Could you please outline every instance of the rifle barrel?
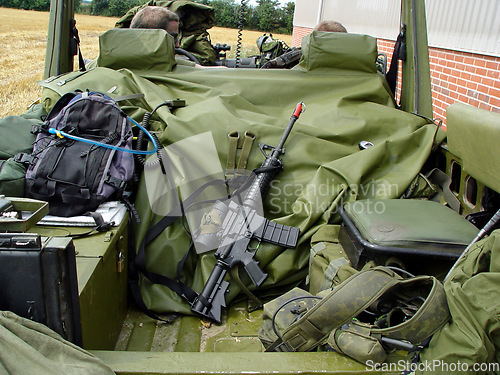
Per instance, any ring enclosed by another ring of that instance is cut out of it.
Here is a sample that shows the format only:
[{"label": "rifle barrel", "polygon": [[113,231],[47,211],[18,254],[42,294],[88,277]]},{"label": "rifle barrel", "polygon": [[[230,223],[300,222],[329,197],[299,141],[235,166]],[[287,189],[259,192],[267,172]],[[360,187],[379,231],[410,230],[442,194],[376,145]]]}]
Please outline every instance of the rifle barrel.
[{"label": "rifle barrel", "polygon": [[[278,144],[274,150],[272,155],[270,156],[273,157],[278,157],[279,154],[282,153],[283,147],[291,131],[293,126],[305,108],[303,102],[299,102],[296,107],[284,132]],[[274,154],[275,152],[279,153],[275,156]]]}]

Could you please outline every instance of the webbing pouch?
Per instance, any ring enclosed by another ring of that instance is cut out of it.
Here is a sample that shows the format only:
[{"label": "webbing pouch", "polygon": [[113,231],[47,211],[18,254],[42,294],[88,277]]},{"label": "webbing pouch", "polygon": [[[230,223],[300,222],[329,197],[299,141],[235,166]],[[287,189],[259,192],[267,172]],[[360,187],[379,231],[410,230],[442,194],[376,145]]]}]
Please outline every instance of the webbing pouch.
[{"label": "webbing pouch", "polygon": [[[408,342],[410,347],[421,343],[444,325],[449,318],[449,313],[443,286],[438,280],[431,276],[421,276],[404,279],[389,268],[383,267],[376,267],[355,274],[336,287],[299,318],[282,331],[282,336],[271,345],[270,350],[289,351],[309,351],[324,343],[328,343],[331,347],[362,362],[379,360],[384,356],[380,351],[381,346],[373,340],[383,342],[383,338],[401,341],[403,345]],[[376,320],[365,323],[357,319],[365,311],[369,311],[371,316],[378,316]]]},{"label": "webbing pouch", "polygon": [[379,338],[372,336],[371,325],[364,325],[358,324],[356,325],[347,325],[341,328],[333,330],[327,340],[327,344],[336,351],[344,354],[362,363],[382,363],[387,359],[387,354]]},{"label": "webbing pouch", "polygon": [[351,357],[362,363],[370,362],[375,363],[382,363],[387,356],[384,344],[384,338],[402,341],[403,345],[407,341],[409,347],[419,345],[438,330],[448,321],[449,313],[443,286],[436,278],[428,276],[420,276],[409,279],[402,280],[385,293],[383,297],[373,304],[387,304],[387,300],[400,300],[425,299],[421,305],[411,318],[407,319],[403,311],[419,305],[418,301],[412,306],[400,306],[381,316],[375,324],[369,324],[353,319],[347,324],[332,331],[327,340],[327,344],[334,349]]},{"label": "webbing pouch", "polygon": [[300,318],[303,313],[314,306],[322,297],[316,297],[304,290],[297,287],[263,305],[263,319],[261,327],[258,333],[258,337],[267,349],[274,342],[279,339],[277,333],[282,332],[295,321]]},{"label": "webbing pouch", "polygon": [[367,308],[384,293],[387,288],[395,285],[399,276],[389,269],[382,267],[377,267],[373,269],[357,273],[339,285],[311,309],[300,319],[287,328],[283,333],[282,338],[285,347],[290,351],[309,351],[315,348],[326,339],[333,329],[342,326]]}]

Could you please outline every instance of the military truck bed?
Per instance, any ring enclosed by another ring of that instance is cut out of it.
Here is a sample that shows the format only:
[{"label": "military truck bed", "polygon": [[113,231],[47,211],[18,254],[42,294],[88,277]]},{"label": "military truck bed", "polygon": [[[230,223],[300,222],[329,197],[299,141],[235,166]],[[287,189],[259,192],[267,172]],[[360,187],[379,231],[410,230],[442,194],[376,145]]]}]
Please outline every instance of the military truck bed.
[{"label": "military truck bed", "polygon": [[[236,374],[249,373],[272,374],[329,374],[378,373],[347,357],[334,352],[300,353],[263,353],[264,349],[257,336],[261,324],[262,310],[249,312],[246,300],[231,304],[220,326],[193,316],[178,316],[170,323],[153,320],[138,310],[134,303],[127,300],[127,272],[121,263],[120,254],[126,255],[123,247],[127,242],[127,221],[125,218],[120,225],[107,232],[75,240],[83,342],[83,347],[101,359],[118,374],[184,374],[217,373]],[[38,226],[31,229],[45,235],[65,235],[69,232],[74,234],[86,231],[85,228],[69,227],[63,228]],[[403,358],[401,353],[391,356],[394,363]],[[162,315],[166,319],[172,316]]]},{"label": "military truck bed", "polygon": [[[241,301],[231,306],[228,315],[221,325],[210,324],[197,317],[183,316],[178,317],[170,324],[153,320],[132,307],[126,317],[114,351],[91,351],[119,374],[187,374],[212,373],[239,374],[246,373],[273,374],[348,374],[369,372],[367,367],[343,355],[333,352],[299,353],[265,353],[257,334],[261,322],[262,310],[248,313],[246,303]],[[393,364],[404,358],[400,352],[391,356]]]}]

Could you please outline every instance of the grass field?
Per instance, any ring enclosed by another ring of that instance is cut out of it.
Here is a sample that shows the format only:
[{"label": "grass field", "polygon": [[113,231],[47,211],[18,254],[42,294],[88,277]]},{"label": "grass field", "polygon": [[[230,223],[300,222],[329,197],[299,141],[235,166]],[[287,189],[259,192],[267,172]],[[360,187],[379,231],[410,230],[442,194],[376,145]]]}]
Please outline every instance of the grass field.
[{"label": "grass field", "polygon": [[[42,79],[44,66],[46,42],[49,13],[4,8],[0,8],[0,118],[9,115],[23,113],[29,105],[40,97],[41,89],[35,82]],[[83,15],[76,14],[76,19],[81,41],[81,48],[84,58],[92,59],[98,56],[98,36],[115,25],[116,19],[112,18]],[[231,45],[233,55],[237,40],[237,30],[216,27],[209,30],[213,44],[218,43],[225,43]],[[242,55],[254,54],[258,51],[255,42],[263,32],[243,31]],[[291,44],[291,36],[274,34],[275,37],[284,40],[287,44]]]}]

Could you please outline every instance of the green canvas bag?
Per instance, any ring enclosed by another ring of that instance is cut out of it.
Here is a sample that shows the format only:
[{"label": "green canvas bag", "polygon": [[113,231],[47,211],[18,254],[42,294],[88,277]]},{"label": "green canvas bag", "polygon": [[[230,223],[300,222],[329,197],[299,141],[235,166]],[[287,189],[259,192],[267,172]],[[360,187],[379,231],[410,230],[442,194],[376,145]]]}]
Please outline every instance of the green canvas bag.
[{"label": "green canvas bag", "polygon": [[[441,330],[434,335],[427,348],[420,353],[420,362],[416,364],[417,374],[433,374],[438,372],[443,375],[454,374],[499,374],[500,357],[500,230],[496,230],[487,238],[480,241],[473,245],[467,254],[456,266],[444,284],[447,301],[450,311],[451,319]],[[430,366],[426,364],[438,364],[438,367]]]},{"label": "green canvas bag", "polygon": [[[151,131],[156,132],[161,143],[166,147],[208,132],[213,140],[221,175],[228,159],[228,134],[237,131],[242,135],[250,129],[256,136],[256,143],[277,144],[297,102],[302,100],[308,107],[290,134],[283,157],[284,170],[272,186],[264,205],[265,217],[301,229],[300,245],[293,250],[262,243],[255,258],[269,276],[259,289],[259,293],[276,293],[276,289],[295,286],[307,276],[311,237],[325,223],[338,219],[336,208],[342,201],[363,198],[396,198],[405,190],[426,161],[431,148],[436,127],[417,116],[395,109],[384,79],[380,74],[357,69],[353,63],[349,72],[329,66],[327,60],[321,60],[327,66],[314,70],[204,69],[176,65],[171,72],[145,71],[136,68],[116,70],[100,67],[84,72],[75,72],[41,83],[44,87],[42,102],[49,107],[58,95],[79,89],[106,92],[119,97],[143,92],[143,99],[120,103],[123,110],[139,123],[144,114],[167,100],[178,98],[186,101],[186,107],[170,111],[165,107],[160,108],[151,119]],[[146,262],[147,270],[173,278],[177,276],[177,266],[189,247],[190,240],[181,220],[177,220],[146,248]],[[154,210],[150,200],[152,191],[161,192],[165,184],[165,179],[149,180],[143,174],[137,193],[135,204],[142,223],[134,227],[136,242],[140,244],[151,226],[159,222],[168,210]],[[191,313],[189,306],[175,292],[141,278],[139,284],[147,307],[159,313]],[[213,252],[198,254],[190,252],[184,264],[181,281],[196,291],[201,291],[216,262]],[[349,42],[358,46],[349,58],[355,62],[364,56],[365,37],[350,35]],[[247,169],[259,168],[264,157],[255,146],[248,159]],[[231,282],[230,293],[225,297],[229,304],[240,292],[240,288]],[[370,140],[376,146],[361,151],[357,145],[362,140]],[[370,38],[370,52],[377,42]],[[395,189],[383,189],[386,183]],[[254,90],[257,80],[261,90]],[[178,202],[165,200],[165,204]]]},{"label": "green canvas bag", "polygon": [[[420,276],[404,279],[389,268],[383,267],[376,267],[355,274],[329,292],[316,296],[300,296],[293,299],[296,304],[307,303],[305,299],[317,299],[313,307],[303,306],[299,309],[286,307],[286,302],[276,307],[276,302],[271,302],[271,306],[265,307],[264,320],[272,319],[263,325],[263,329],[271,325],[278,338],[266,351],[310,351],[325,343],[335,350],[348,355],[361,362],[371,361],[380,363],[386,356],[382,344],[385,338],[395,341],[403,346],[406,341],[417,346],[437,331],[447,322],[449,315],[443,285],[432,276]],[[374,322],[362,322],[359,315],[367,310],[379,316]],[[281,319],[288,319],[288,325],[281,323],[286,328],[279,331],[275,324],[276,318],[280,313],[289,316]],[[282,300],[290,296],[281,297]]]},{"label": "green canvas bag", "polygon": [[15,161],[14,158],[12,158],[5,160],[0,160],[0,195],[4,195],[8,197],[24,197],[26,167],[22,164]]},{"label": "green canvas bag", "polygon": [[[311,237],[311,248],[309,274],[309,291],[313,296],[322,291],[333,288],[358,272],[355,268],[352,267],[344,250],[338,239],[340,225],[324,225]],[[370,262],[363,268],[367,269],[373,267],[374,263]]]},{"label": "green canvas bag", "polygon": [[17,162],[14,156],[21,153],[31,153],[35,139],[35,135],[31,133],[32,127],[42,123],[42,119],[47,113],[41,104],[31,106],[30,109],[20,116],[8,116],[0,119],[0,195],[4,195],[12,197],[23,197],[24,193],[25,177],[26,169],[23,164]]},{"label": "green canvas bag", "polygon": [[88,374],[101,375],[110,375],[115,374],[101,359],[64,339],[58,334],[42,324],[20,317],[9,311],[0,311],[0,374],[35,375],[51,374],[56,375],[84,375]]},{"label": "green canvas bag", "polygon": [[31,132],[32,127],[42,123],[42,117],[48,114],[41,105],[37,104],[20,116],[8,116],[0,119],[0,160],[5,160],[21,152],[31,153],[35,137]]}]

